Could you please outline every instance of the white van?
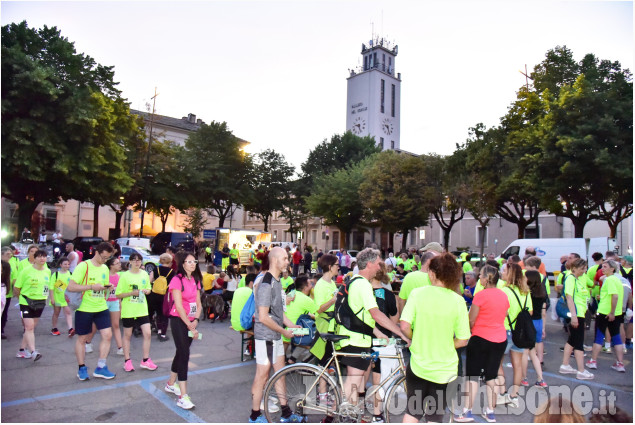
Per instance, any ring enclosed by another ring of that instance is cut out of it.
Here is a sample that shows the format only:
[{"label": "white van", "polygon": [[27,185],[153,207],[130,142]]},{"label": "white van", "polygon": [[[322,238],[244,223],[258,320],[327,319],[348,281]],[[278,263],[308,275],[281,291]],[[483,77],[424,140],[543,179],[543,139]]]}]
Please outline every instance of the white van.
[{"label": "white van", "polygon": [[588,262],[594,252],[599,252],[604,255],[607,251],[614,251],[616,247],[616,241],[614,238],[602,237],[596,238],[553,238],[531,239],[518,239],[512,242],[503,252],[499,258],[507,258],[512,255],[524,256],[526,247],[531,246],[535,248],[537,256],[540,257],[545,266],[548,273],[552,273],[555,271],[560,271],[561,266],[560,257],[572,253],[577,253]]},{"label": "white van", "polygon": [[149,251],[150,249],[150,239],[146,238],[133,237],[129,238],[118,238],[116,241],[120,247],[128,246],[133,247],[140,247],[144,248]]}]

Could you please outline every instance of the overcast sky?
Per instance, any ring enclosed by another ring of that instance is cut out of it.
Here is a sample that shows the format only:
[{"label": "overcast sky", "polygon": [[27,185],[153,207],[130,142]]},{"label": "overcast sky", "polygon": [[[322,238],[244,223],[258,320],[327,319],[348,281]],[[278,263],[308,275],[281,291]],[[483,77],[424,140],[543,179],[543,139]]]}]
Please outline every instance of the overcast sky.
[{"label": "overcast sky", "polygon": [[633,2],[508,0],[502,1],[301,1],[232,1],[45,2],[1,1],[1,25],[26,20],[31,27],[57,26],[76,47],[102,64],[115,66],[115,78],[132,108],[144,110],[157,86],[157,113],[179,118],[192,112],[205,121],[226,121],[234,134],[252,143],[251,152],[273,147],[298,168],[313,147],[334,134],[345,132],[348,69],[360,65],[361,47],[374,33],[399,45],[395,71],[402,73],[401,148],[416,153],[450,154],[468,136],[468,128],[481,121],[489,127],[497,124],[526,78],[518,72],[527,64],[529,71],[544,58],[545,53],[559,44],[568,46],[578,61],[588,52],[602,59],[619,60],[624,68],[633,69]]}]

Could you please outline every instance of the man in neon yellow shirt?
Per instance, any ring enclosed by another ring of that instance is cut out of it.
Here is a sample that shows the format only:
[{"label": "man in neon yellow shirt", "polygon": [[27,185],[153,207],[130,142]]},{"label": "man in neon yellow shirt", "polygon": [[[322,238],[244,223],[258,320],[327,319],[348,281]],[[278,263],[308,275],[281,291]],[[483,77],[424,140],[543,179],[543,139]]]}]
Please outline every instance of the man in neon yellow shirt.
[{"label": "man in neon yellow shirt", "polygon": [[109,270],[105,263],[115,252],[113,246],[107,242],[103,242],[96,246],[94,257],[79,264],[74,271],[66,291],[82,293],[82,301],[75,315],[75,326],[78,337],[75,346],[75,352],[79,367],[77,375],[81,381],[89,379],[88,369],[84,363],[85,355],[85,345],[91,333],[94,322],[101,335],[100,353],[98,363],[93,376],[105,379],[113,379],[116,375],[109,371],[106,362],[111,343],[112,333],[110,314],[106,301],[106,295],[110,287],[109,276]]},{"label": "man in neon yellow shirt", "polygon": [[240,252],[236,247],[236,243],[235,245],[234,243],[232,248],[229,252],[230,260],[230,264],[235,265],[239,265],[239,258]]},{"label": "man in neon yellow shirt", "polygon": [[[338,351],[356,353],[368,352],[372,344],[373,335],[379,338],[387,338],[375,328],[376,323],[384,327],[408,342],[409,340],[395,323],[383,313],[378,308],[373,289],[369,280],[375,276],[381,267],[381,254],[379,250],[367,248],[358,253],[357,258],[359,273],[352,278],[348,285],[348,300],[349,306],[359,319],[373,330],[366,334],[349,330],[340,325],[336,327],[336,334],[348,336],[350,338],[340,341]],[[343,387],[344,394],[351,403],[356,404],[358,398],[357,389],[362,388],[363,375],[370,364],[370,359],[364,359],[360,357],[342,357],[340,362],[347,366],[347,374]]]},{"label": "man in neon yellow shirt", "polygon": [[419,287],[428,286],[431,284],[428,274],[429,261],[439,254],[434,251],[426,251],[421,258],[422,270],[409,273],[405,276],[397,299],[397,303],[399,312],[403,311],[403,308],[412,290]]}]

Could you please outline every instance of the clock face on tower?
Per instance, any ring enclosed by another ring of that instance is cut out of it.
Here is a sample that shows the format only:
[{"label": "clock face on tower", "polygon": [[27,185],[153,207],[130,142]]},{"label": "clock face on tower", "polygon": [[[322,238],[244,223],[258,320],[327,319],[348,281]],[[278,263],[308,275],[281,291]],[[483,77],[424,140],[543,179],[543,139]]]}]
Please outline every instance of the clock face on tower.
[{"label": "clock face on tower", "polygon": [[357,117],[354,121],[351,130],[354,134],[359,135],[366,130],[366,124],[365,120],[361,117]]},{"label": "clock face on tower", "polygon": [[393,132],[394,131],[392,122],[387,118],[386,118],[382,121],[381,128],[382,126],[382,131],[387,135],[391,135]]}]

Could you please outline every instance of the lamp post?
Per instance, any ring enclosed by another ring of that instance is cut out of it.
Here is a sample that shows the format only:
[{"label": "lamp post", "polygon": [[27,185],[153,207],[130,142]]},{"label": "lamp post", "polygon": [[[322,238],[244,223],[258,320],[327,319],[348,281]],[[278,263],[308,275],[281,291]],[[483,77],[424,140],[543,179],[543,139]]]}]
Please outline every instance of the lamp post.
[{"label": "lamp post", "polygon": [[148,148],[146,158],[146,164],[144,176],[144,182],[142,194],[141,207],[141,216],[139,234],[140,239],[143,235],[144,217],[147,204],[147,200],[142,199],[146,197],[148,175],[148,171],[150,159],[150,153],[152,141],[153,123],[155,111],[156,98],[158,94],[155,86],[155,93],[153,97],[153,105],[150,124],[150,130],[149,135]]}]

